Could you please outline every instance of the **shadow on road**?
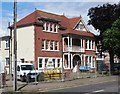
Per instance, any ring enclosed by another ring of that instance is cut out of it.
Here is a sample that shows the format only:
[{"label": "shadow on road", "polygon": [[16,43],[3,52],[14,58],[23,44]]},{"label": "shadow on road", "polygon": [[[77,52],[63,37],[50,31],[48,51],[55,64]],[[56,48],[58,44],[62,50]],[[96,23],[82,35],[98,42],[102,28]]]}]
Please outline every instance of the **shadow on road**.
[{"label": "shadow on road", "polygon": [[23,88],[29,84],[27,83],[23,85],[18,88],[18,91],[22,89]]}]

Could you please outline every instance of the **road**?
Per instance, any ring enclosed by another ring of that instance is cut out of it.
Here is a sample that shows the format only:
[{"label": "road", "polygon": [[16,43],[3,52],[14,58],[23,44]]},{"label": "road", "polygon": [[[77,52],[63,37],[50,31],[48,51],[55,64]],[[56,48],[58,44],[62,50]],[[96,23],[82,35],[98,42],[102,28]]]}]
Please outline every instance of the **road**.
[{"label": "road", "polygon": [[118,92],[119,91],[120,92],[119,88],[120,90],[118,83],[118,81],[111,81],[113,82],[108,82],[96,84],[94,84],[82,86],[68,87],[64,89],[65,88],[52,91],[48,91],[51,92],[84,92],[85,94],[89,94],[101,92]]}]

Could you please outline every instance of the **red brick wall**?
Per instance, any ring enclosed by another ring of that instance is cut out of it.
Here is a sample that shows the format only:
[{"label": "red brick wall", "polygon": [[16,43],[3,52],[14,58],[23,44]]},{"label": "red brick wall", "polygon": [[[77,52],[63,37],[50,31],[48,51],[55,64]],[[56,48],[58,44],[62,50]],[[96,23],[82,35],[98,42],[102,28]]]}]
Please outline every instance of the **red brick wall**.
[{"label": "red brick wall", "polygon": [[[56,33],[58,34],[54,33],[46,32],[42,31],[42,27],[38,26],[35,26],[35,54],[36,68],[38,68],[38,57],[62,57],[62,53],[61,49],[62,51],[61,46],[61,37],[60,33]],[[42,45],[42,39],[48,40],[52,40],[60,42],[59,43],[59,51],[43,51],[41,50],[42,48],[41,49]]]},{"label": "red brick wall", "polygon": [[86,55],[91,55],[91,54],[95,55],[96,52],[91,50],[88,51],[87,49],[85,52]]}]

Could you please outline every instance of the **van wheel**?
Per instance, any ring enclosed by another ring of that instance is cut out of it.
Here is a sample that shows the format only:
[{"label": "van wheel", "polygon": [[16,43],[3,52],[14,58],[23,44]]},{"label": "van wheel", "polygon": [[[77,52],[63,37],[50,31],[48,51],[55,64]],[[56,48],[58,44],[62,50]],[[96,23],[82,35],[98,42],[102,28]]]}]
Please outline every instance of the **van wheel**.
[{"label": "van wheel", "polygon": [[22,83],[24,80],[24,79],[21,75],[20,79]]}]

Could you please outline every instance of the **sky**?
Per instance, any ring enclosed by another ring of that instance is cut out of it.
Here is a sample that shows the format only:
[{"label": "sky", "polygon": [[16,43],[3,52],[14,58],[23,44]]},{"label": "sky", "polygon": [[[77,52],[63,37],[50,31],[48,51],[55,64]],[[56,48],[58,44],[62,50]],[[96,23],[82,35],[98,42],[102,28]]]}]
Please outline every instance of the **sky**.
[{"label": "sky", "polygon": [[[88,14],[88,10],[93,7],[97,7],[98,5],[102,5],[106,3],[117,3],[118,1],[119,0],[114,0],[114,2],[111,0],[96,0],[98,1],[92,0],[84,0],[86,1],[80,0],[74,0],[74,3],[73,0],[17,0],[17,21],[18,21],[29,14],[35,11],[35,7],[38,10],[42,10],[48,12],[61,15],[63,14],[68,17],[70,18],[75,17],[77,17],[81,15],[87,26],[90,31],[91,32],[95,34],[99,34],[98,33],[95,29],[94,31],[94,27],[87,25],[89,18],[87,15]],[[9,35],[8,23],[11,22],[9,23],[13,24],[13,11],[14,5],[13,0],[1,0],[0,5],[0,35],[1,36]]]}]

